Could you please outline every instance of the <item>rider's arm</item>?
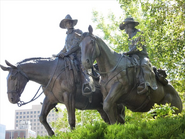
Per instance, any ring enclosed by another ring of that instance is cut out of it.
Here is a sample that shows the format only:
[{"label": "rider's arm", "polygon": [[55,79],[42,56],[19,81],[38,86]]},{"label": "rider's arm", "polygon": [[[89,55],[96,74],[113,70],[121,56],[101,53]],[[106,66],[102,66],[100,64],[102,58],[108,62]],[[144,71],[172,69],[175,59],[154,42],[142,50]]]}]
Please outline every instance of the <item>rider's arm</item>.
[{"label": "rider's arm", "polygon": [[136,46],[133,46],[132,49],[131,49],[127,52],[125,53],[128,55],[133,54],[139,51]]},{"label": "rider's arm", "polygon": [[56,55],[58,56],[62,53],[66,53],[66,50],[67,52],[65,45],[64,48]]},{"label": "rider's arm", "polygon": [[75,45],[74,47],[73,45],[69,51],[65,53],[65,56],[67,56],[75,52],[80,48],[79,45]]},{"label": "rider's arm", "polygon": [[[80,49],[79,44],[79,38],[76,37],[74,33],[74,37],[73,42],[72,44],[74,45],[72,45],[70,50],[64,54],[66,55],[64,56],[67,56],[75,52]],[[82,31],[78,29],[77,29],[74,31],[80,34],[82,34]]]},{"label": "rider's arm", "polygon": [[141,36],[139,36],[139,37],[131,41],[131,45],[129,46],[129,50],[126,54],[128,55],[137,53],[138,52],[143,50],[143,45],[141,41]]}]

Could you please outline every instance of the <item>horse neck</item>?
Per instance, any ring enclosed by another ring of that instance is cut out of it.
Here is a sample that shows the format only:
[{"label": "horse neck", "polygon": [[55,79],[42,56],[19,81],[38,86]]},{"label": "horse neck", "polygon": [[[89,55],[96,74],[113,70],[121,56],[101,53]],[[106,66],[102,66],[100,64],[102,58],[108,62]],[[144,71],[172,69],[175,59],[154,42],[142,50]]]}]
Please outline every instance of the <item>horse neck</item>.
[{"label": "horse neck", "polygon": [[51,70],[52,72],[54,62],[50,61],[40,62],[39,61],[36,63],[32,63],[20,64],[19,66],[22,71],[28,76],[29,80],[33,81],[40,84],[45,85],[47,84],[49,80],[51,75]]},{"label": "horse neck", "polygon": [[98,41],[98,46],[100,50],[100,54],[96,59],[99,69],[99,71],[104,72],[110,71],[117,63],[120,57],[120,54],[117,53],[109,48],[105,43],[104,41],[99,38]]}]

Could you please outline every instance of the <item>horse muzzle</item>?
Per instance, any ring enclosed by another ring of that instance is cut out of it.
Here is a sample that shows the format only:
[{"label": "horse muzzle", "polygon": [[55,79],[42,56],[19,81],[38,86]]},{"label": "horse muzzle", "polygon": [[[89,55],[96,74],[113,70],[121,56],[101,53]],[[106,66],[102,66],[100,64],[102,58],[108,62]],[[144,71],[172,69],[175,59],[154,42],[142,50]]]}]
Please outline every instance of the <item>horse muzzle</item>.
[{"label": "horse muzzle", "polygon": [[8,98],[10,103],[15,104],[20,101],[20,99],[19,95],[10,93],[9,91],[8,94]]}]

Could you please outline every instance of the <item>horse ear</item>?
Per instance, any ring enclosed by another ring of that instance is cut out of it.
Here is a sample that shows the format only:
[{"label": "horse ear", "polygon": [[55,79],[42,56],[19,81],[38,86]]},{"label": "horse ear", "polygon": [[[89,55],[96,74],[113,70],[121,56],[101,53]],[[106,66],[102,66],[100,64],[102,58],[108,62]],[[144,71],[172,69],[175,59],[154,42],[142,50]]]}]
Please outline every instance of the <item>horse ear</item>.
[{"label": "horse ear", "polygon": [[91,25],[90,24],[88,28],[89,34],[91,34],[92,36],[93,29]]},{"label": "horse ear", "polygon": [[82,35],[76,32],[75,33],[75,37],[79,38],[80,39]]},{"label": "horse ear", "polygon": [[5,63],[9,66],[16,69],[17,67],[13,65],[6,60],[5,59]]},{"label": "horse ear", "polygon": [[9,67],[5,67],[1,65],[0,64],[1,69],[5,71],[8,71],[12,68]]}]

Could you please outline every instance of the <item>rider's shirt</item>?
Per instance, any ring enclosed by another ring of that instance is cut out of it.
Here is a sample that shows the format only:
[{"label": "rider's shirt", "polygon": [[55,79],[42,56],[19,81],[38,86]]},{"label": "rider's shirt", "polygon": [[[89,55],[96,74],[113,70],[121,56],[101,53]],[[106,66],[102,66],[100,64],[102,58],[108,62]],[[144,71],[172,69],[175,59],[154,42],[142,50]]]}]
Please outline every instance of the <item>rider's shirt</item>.
[{"label": "rider's shirt", "polygon": [[67,31],[66,34],[67,34],[65,42],[65,47],[64,45],[65,52],[67,52],[73,47],[78,47],[77,44],[79,40],[79,39],[75,37],[75,32],[79,34],[82,34],[82,31],[78,29],[71,29]]},{"label": "rider's shirt", "polygon": [[128,54],[136,54],[140,57],[148,57],[148,54],[146,50],[146,46],[144,44],[144,40],[142,36],[141,37],[141,32],[138,30],[136,30],[133,34],[131,38],[129,38],[129,45],[128,43],[129,47],[129,50]]}]

